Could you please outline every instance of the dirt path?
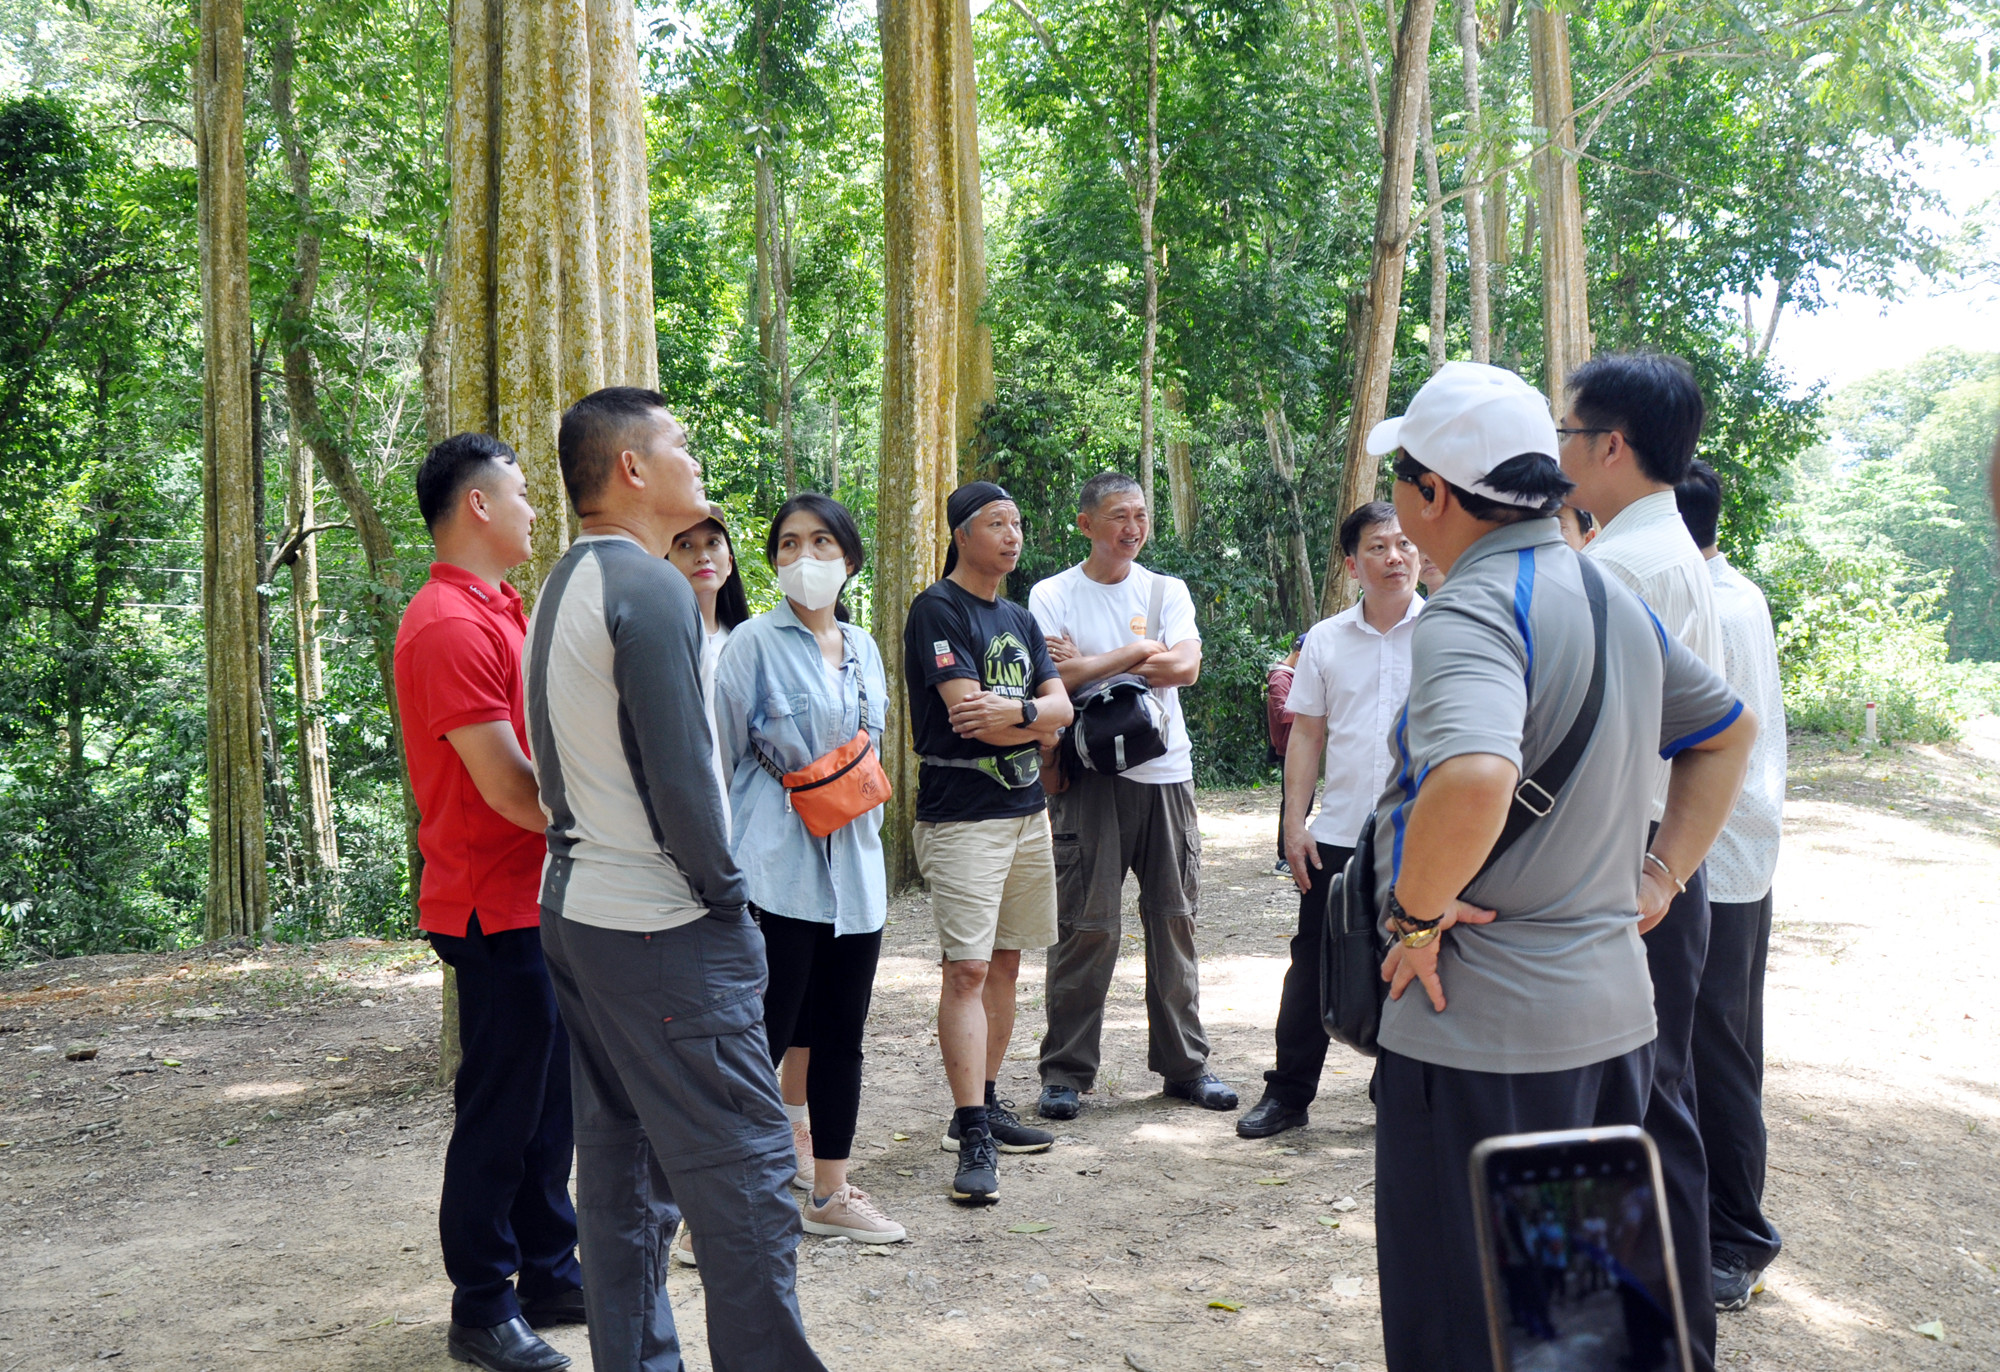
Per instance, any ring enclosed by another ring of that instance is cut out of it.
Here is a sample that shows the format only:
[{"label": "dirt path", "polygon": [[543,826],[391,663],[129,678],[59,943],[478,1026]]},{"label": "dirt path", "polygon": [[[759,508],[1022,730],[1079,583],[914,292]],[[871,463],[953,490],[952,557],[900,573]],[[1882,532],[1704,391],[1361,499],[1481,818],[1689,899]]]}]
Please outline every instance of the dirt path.
[{"label": "dirt path", "polygon": [[[76,1369],[441,1369],[449,1290],[440,1273],[433,1210],[450,1100],[432,1086],[439,973],[423,945],[342,944],[54,962],[0,977],[0,1197],[9,1241],[0,1260],[0,1372]],[[947,1106],[931,1032],[936,950],[925,905],[909,899],[894,907],[874,1005],[856,1175],[913,1237],[887,1250],[808,1239],[799,1264],[802,1301],[816,1343],[833,1369],[1096,1369],[1379,1368],[1370,1195],[1373,1161],[1366,1060],[1334,1052],[1309,1129],[1256,1145],[1233,1137],[1233,1119],[1163,1100],[1147,1071],[1137,941],[1113,991],[1104,1082],[1051,1154],[1003,1162],[1003,1204],[968,1214],[942,1198],[952,1159],[936,1147]],[[2000,721],[1984,721],[1963,746],[1859,756],[1799,748],[1769,992],[1770,1208],[1788,1247],[1751,1311],[1721,1321],[1724,1367],[1989,1369],[2000,1365],[2000,1033],[2000,847]],[[1204,1008],[1219,1071],[1255,1100],[1297,901],[1270,873],[1273,795],[1205,794]],[[692,1368],[705,1369],[699,1276],[678,1270],[670,1281]],[[1002,1086],[1026,1107],[1034,1097],[1033,1042],[1024,1035]],[[1039,958],[1023,978],[1022,1029],[1040,1029]],[[587,1368],[581,1330],[554,1335]],[[1941,1341],[1913,1330],[1937,1319]]]}]

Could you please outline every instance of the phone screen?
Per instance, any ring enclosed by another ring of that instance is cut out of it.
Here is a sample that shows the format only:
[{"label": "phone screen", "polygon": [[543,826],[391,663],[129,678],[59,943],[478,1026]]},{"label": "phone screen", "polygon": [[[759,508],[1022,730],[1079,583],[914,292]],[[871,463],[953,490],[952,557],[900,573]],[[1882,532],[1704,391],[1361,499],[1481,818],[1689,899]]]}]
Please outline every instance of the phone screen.
[{"label": "phone screen", "polygon": [[1649,1143],[1637,1130],[1611,1137],[1508,1147],[1483,1151],[1484,1238],[1488,1248],[1488,1301],[1510,1372],[1644,1372],[1684,1367],[1656,1171]]}]

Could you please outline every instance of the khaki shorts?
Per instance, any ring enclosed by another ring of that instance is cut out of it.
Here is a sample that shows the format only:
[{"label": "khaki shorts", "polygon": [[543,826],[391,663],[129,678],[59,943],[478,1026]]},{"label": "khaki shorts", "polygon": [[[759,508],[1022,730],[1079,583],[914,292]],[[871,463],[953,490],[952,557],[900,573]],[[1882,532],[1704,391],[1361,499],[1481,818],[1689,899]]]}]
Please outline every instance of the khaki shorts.
[{"label": "khaki shorts", "polygon": [[914,824],[913,841],[919,869],[929,886],[944,958],[948,961],[988,961],[993,951],[1045,948],[1057,942],[1055,868],[1046,811],[1020,817],[975,821]]}]

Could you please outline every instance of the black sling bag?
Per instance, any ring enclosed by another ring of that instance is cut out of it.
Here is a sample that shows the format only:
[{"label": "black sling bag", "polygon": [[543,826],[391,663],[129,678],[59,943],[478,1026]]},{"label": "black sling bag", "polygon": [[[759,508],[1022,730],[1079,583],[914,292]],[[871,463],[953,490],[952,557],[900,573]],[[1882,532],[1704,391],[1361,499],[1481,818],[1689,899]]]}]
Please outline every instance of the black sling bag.
[{"label": "black sling bag", "polygon": [[[1388,948],[1381,929],[1381,914],[1375,894],[1375,812],[1371,811],[1361,830],[1353,856],[1328,885],[1319,966],[1323,1025],[1330,1038],[1369,1056],[1376,1056],[1383,1003],[1388,989],[1379,972]],[[1536,822],[1550,813],[1588,745],[1599,716],[1604,695],[1607,646],[1607,600],[1600,572],[1585,558],[1577,559],[1593,622],[1594,650],[1592,673],[1584,701],[1565,736],[1532,775],[1518,784],[1503,829],[1468,889]]]}]

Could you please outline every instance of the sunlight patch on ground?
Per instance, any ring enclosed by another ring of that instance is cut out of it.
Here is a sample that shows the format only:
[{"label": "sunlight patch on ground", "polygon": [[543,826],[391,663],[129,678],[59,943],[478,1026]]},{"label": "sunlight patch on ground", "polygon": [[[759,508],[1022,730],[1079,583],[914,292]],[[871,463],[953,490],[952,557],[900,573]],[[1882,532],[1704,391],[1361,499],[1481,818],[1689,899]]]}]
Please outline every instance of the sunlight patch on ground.
[{"label": "sunlight patch on ground", "polygon": [[250,1100],[276,1098],[301,1094],[311,1089],[311,1083],[292,1081],[280,1081],[260,1082],[253,1081],[234,1084],[225,1088],[220,1094],[223,1098],[231,1100]]}]

